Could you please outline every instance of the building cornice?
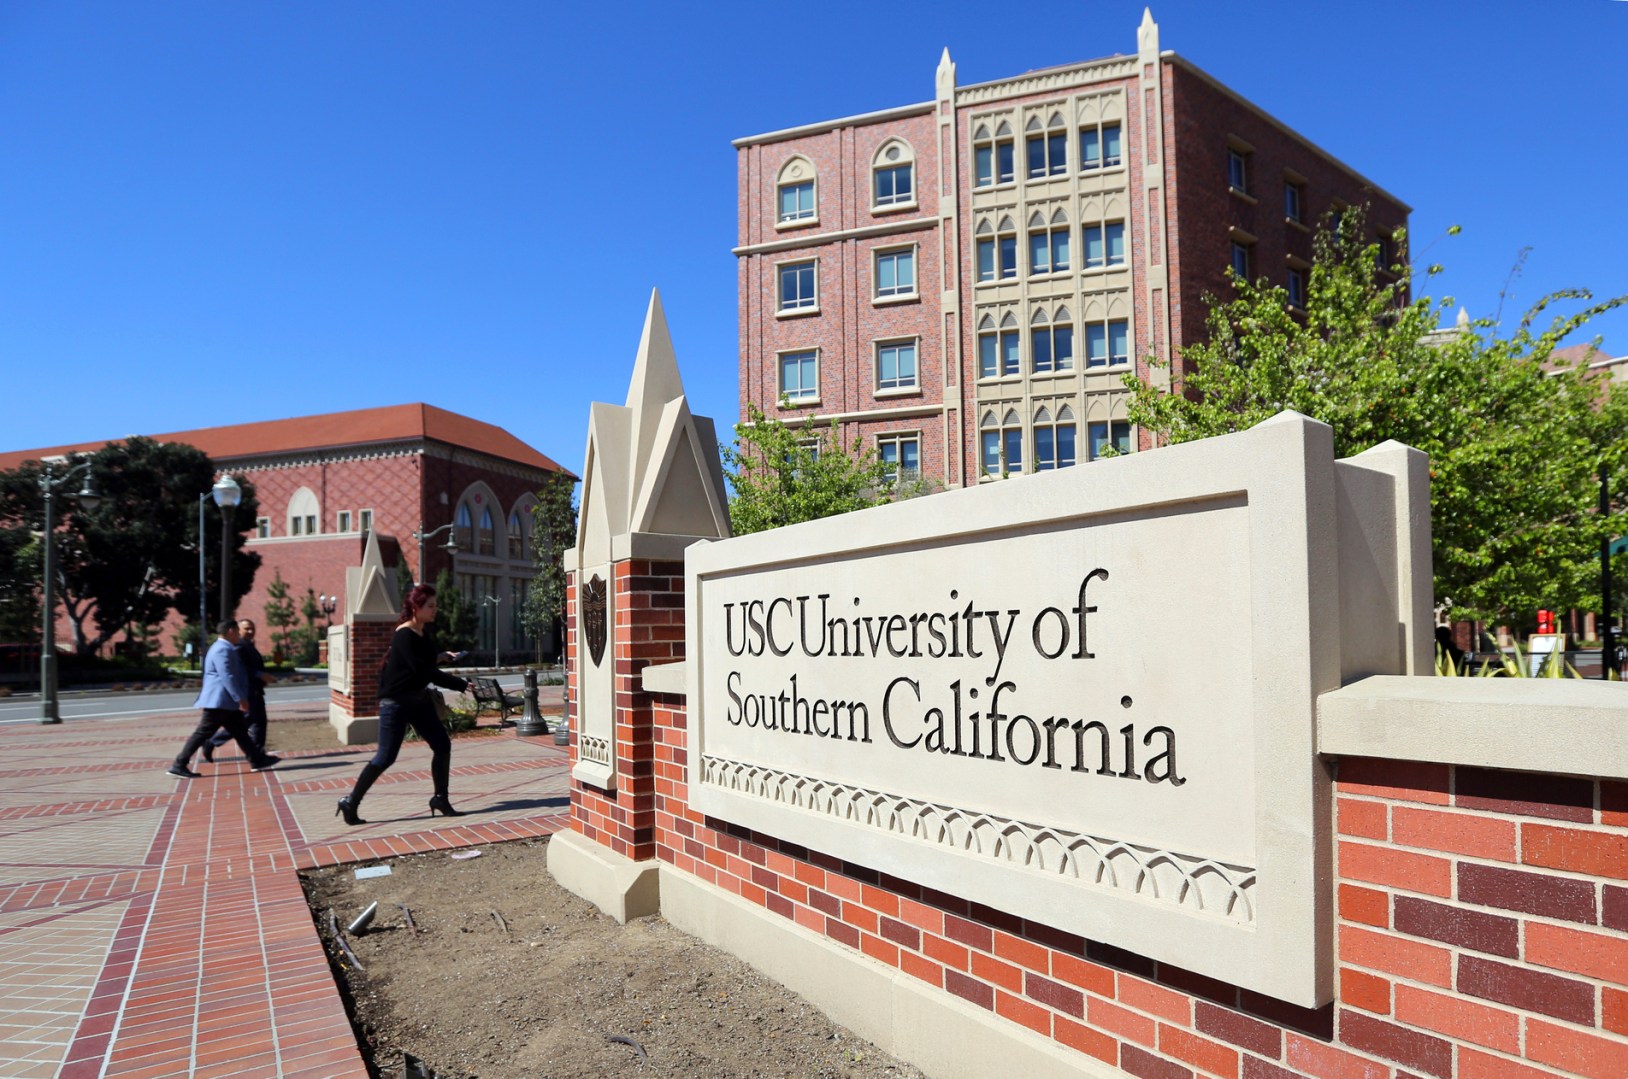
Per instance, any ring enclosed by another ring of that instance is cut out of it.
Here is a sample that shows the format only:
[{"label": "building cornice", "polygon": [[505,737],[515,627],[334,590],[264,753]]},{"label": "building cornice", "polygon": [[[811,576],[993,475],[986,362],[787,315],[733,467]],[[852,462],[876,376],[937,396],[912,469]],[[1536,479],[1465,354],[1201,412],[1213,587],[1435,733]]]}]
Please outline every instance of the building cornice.
[{"label": "building cornice", "polygon": [[852,240],[910,232],[934,230],[939,226],[939,218],[935,216],[905,219],[844,230],[801,234],[796,236],[736,247],[731,252],[738,256],[757,255]]},{"label": "building cornice", "polygon": [[931,101],[813,123],[758,135],[749,136],[733,140],[731,145],[738,149],[754,145],[762,145],[821,133],[844,127],[865,125],[913,116],[932,114],[936,104]]},{"label": "building cornice", "polygon": [[1126,55],[1105,58],[1033,72],[1019,76],[957,88],[955,95],[956,108],[985,104],[1007,98],[1072,90],[1100,82],[1134,77],[1137,72],[1137,57]]},{"label": "building cornice", "polygon": [[[1314,154],[1335,166],[1354,175],[1376,193],[1398,204],[1406,214],[1412,214],[1411,206],[1320,146],[1317,142],[1303,135],[1253,102],[1245,98],[1190,61],[1171,50],[1163,50],[1160,55],[1163,61],[1180,67],[1280,131],[1301,143]],[[1396,223],[1378,222],[1387,225]]]},{"label": "building cornice", "polygon": [[550,476],[562,474],[525,465],[478,451],[434,441],[410,440],[330,450],[300,450],[287,453],[222,458],[216,462],[221,472],[248,474],[270,472],[284,469],[393,458],[420,456],[477,466],[493,473],[539,485]]}]

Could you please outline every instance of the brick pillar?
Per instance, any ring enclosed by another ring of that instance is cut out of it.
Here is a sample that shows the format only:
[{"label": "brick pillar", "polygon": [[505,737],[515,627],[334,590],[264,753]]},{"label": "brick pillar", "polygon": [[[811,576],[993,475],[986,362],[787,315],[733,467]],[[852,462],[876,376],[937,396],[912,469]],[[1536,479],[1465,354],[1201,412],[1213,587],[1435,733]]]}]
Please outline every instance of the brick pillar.
[{"label": "brick pillar", "polygon": [[[613,609],[616,618],[606,650],[614,661],[616,789],[613,793],[573,780],[572,829],[634,862],[655,857],[655,769],[656,715],[651,696],[640,688],[644,667],[672,662],[684,659],[684,563],[630,559],[612,564]],[[576,590],[572,586],[568,603],[568,658],[567,692],[574,699],[578,658],[576,654]],[[577,744],[573,730],[572,761],[577,760]]]}]

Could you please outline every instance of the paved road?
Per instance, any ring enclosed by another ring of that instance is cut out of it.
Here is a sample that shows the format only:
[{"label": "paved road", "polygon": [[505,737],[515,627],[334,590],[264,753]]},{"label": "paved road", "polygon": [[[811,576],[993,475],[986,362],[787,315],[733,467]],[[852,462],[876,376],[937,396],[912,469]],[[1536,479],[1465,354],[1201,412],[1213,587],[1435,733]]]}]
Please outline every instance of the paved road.
[{"label": "paved road", "polygon": [[[59,711],[65,722],[89,720],[120,722],[136,720],[146,716],[191,711],[197,694],[194,689],[167,691],[68,691],[59,696]],[[269,706],[327,700],[330,694],[326,683],[313,682],[269,686],[267,694]],[[38,694],[26,694],[0,700],[0,725],[37,723],[41,714]],[[500,676],[499,681],[506,690],[518,691],[523,680],[519,674]]]}]

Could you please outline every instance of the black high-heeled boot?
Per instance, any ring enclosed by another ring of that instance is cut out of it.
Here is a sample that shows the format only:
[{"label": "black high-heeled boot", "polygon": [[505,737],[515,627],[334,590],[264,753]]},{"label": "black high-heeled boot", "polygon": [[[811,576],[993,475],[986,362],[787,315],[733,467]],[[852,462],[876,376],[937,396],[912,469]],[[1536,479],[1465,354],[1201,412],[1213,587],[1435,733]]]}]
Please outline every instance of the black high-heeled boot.
[{"label": "black high-heeled boot", "polygon": [[336,811],[336,816],[342,816],[346,825],[353,826],[369,823],[360,817],[357,807],[349,797],[338,799]]},{"label": "black high-heeled boot", "polygon": [[435,795],[430,798],[428,803],[432,819],[438,812],[445,816],[452,817],[464,815],[462,811],[454,809],[446,795]]}]

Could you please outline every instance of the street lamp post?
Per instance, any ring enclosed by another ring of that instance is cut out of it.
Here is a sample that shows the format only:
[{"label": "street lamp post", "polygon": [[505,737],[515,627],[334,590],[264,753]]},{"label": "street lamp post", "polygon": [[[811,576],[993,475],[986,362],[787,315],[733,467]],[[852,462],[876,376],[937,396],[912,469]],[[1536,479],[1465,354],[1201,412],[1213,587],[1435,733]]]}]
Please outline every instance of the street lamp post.
[{"label": "street lamp post", "polygon": [[500,666],[499,653],[499,613],[501,598],[489,595],[482,597],[481,606],[490,606],[492,610],[492,627],[493,637],[494,671]]},{"label": "street lamp post", "polygon": [[[455,526],[452,522],[427,532],[425,531],[422,522],[417,528],[412,535],[418,545],[418,584],[427,583],[425,564],[425,541],[443,533],[451,531]],[[450,553],[456,553],[458,549],[454,536],[441,546]]]},{"label": "street lamp post", "polygon": [[234,512],[242,497],[241,486],[229,475],[221,478],[212,488],[214,500],[223,511],[221,549],[221,576],[220,621],[224,622],[231,618],[233,605],[231,599],[231,555],[230,542]]},{"label": "street lamp post", "polygon": [[57,484],[66,482],[79,472],[86,472],[85,480],[76,498],[81,508],[88,512],[93,512],[101,499],[91,487],[87,461],[71,469],[58,479],[53,477],[53,463],[45,462],[39,481],[43,497],[43,594],[42,641],[40,665],[41,697],[41,724],[58,724],[62,722],[59,714],[55,638],[55,576],[54,497]]},{"label": "street lamp post", "polygon": [[206,542],[205,510],[212,492],[206,491],[198,496],[198,528],[197,537],[199,580],[199,614],[198,625],[199,635],[195,647],[201,672],[205,641],[208,639],[207,618]]}]

